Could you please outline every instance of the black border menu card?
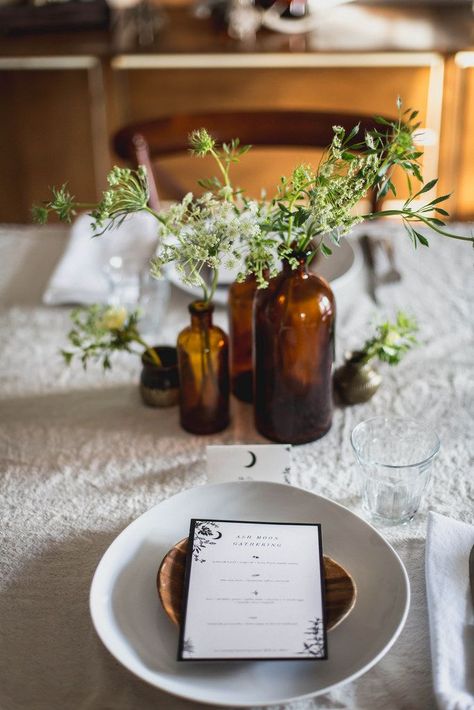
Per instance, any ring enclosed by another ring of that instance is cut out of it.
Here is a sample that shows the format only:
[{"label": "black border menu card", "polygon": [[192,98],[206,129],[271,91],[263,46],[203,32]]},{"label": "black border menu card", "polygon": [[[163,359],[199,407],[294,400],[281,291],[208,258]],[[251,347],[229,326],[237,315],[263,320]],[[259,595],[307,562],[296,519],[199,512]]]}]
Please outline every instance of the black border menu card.
[{"label": "black border menu card", "polygon": [[177,660],[280,659],[327,659],[327,648],[323,590],[323,572],[321,530],[319,524],[275,523],[192,519],[190,531],[184,592],[184,606]]}]

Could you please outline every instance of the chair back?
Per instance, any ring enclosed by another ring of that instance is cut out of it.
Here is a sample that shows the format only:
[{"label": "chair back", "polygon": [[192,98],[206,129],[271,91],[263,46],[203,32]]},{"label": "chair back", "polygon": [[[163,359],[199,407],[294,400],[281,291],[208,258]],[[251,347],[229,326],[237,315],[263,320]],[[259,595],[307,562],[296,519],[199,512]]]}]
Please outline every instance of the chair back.
[{"label": "chair back", "polygon": [[237,137],[242,145],[249,144],[256,147],[285,147],[324,148],[333,140],[333,125],[341,125],[349,130],[359,122],[361,137],[366,130],[373,130],[377,125],[371,116],[331,112],[309,111],[266,111],[217,112],[177,114],[126,126],[117,132],[113,140],[114,150],[119,157],[134,165],[145,164],[150,177],[150,205],[155,208],[159,208],[159,200],[156,177],[174,199],[181,199],[187,191],[160,163],[160,158],[185,153],[188,148],[188,135],[197,128],[205,127],[219,143],[228,142]]}]

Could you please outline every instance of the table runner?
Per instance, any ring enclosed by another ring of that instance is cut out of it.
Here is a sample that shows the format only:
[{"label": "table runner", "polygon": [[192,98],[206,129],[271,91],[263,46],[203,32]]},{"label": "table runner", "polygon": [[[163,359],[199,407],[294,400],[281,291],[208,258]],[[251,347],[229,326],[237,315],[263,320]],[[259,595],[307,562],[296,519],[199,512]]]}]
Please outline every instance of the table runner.
[{"label": "table runner", "polygon": [[[179,430],[177,409],[157,411],[142,406],[138,392],[139,360],[124,353],[116,358],[113,371],[105,376],[97,367],[83,372],[79,365],[66,369],[58,353],[69,327],[68,309],[40,306],[41,294],[64,246],[67,232],[63,227],[4,227],[0,229],[0,506],[1,522],[0,591],[0,707],[4,710],[143,710],[200,708],[204,706],[175,698],[142,682],[119,665],[104,648],[92,628],[87,604],[91,577],[105,549],[128,523],[157,503],[187,487],[205,484],[205,445],[213,443],[263,442],[253,427],[250,406],[232,401],[232,426],[220,435],[198,438]],[[315,708],[390,709],[434,707],[430,663],[424,573],[426,518],[429,509],[473,523],[474,478],[472,433],[474,429],[473,304],[473,250],[467,245],[433,236],[430,249],[415,250],[398,224],[368,225],[373,234],[389,234],[396,240],[397,260],[404,281],[379,288],[379,308],[365,295],[338,316],[337,353],[340,363],[344,350],[362,344],[371,320],[403,308],[419,319],[421,346],[407,355],[398,368],[382,368],[385,383],[372,401],[356,407],[336,407],[332,429],[321,441],[294,448],[292,481],[296,485],[331,498],[357,511],[359,503],[354,478],[355,466],[348,436],[355,424],[370,416],[387,413],[420,417],[436,429],[443,443],[434,471],[431,488],[416,519],[410,525],[382,531],[406,564],[412,588],[412,603],[407,623],[398,641],[380,663],[361,678],[326,695],[284,706],[286,710],[309,710]],[[159,341],[172,343],[179,329],[186,324],[188,296],[174,289]],[[215,319],[223,325],[226,317],[222,309]],[[471,233],[468,225],[454,225],[459,230]]]}]

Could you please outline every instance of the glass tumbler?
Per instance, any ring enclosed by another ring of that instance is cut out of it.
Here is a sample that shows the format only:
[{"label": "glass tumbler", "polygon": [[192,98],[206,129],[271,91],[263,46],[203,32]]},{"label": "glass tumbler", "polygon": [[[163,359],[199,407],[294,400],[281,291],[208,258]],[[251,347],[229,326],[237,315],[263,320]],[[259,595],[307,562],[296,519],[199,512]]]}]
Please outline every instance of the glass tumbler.
[{"label": "glass tumbler", "polygon": [[359,464],[360,478],[363,507],[366,513],[376,522],[387,525],[395,525],[409,522],[415,516],[430,478],[430,467],[440,448],[440,442],[436,433],[421,422],[410,418],[381,416],[369,419],[357,425],[352,432],[351,441],[355,456]]},{"label": "glass tumbler", "polygon": [[157,279],[151,276],[148,262],[126,254],[122,255],[116,254],[110,257],[104,269],[104,273],[108,281],[108,290],[107,303],[112,306],[123,306],[130,312],[138,309],[140,320],[140,331],[143,336],[155,337],[160,331],[167,309],[170,292],[169,282],[165,279]]},{"label": "glass tumbler", "polygon": [[140,272],[143,267],[142,263],[125,255],[115,254],[109,258],[107,263],[104,268],[104,273],[108,281],[109,288],[107,301],[109,305],[118,307],[123,306],[129,311],[136,309],[140,298]]},{"label": "glass tumbler", "polygon": [[140,331],[149,337],[155,337],[161,332],[166,314],[170,296],[170,283],[164,278],[157,279],[150,274],[149,266],[147,264],[140,274],[140,293],[139,308],[141,313],[140,322]]}]

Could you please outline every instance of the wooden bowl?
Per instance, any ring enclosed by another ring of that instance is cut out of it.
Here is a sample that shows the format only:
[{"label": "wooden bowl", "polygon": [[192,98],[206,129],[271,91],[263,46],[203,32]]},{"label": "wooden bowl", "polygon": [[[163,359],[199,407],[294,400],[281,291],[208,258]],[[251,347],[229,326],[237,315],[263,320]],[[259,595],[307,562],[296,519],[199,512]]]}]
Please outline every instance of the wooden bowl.
[{"label": "wooden bowl", "polygon": [[[184,538],[169,550],[162,561],[157,574],[157,587],[160,600],[166,613],[173,623],[180,626],[183,589],[188,538]],[[356,587],[353,579],[345,569],[330,557],[323,556],[325,579],[325,603],[327,626],[328,630],[334,629],[351,612],[356,600]]]}]

